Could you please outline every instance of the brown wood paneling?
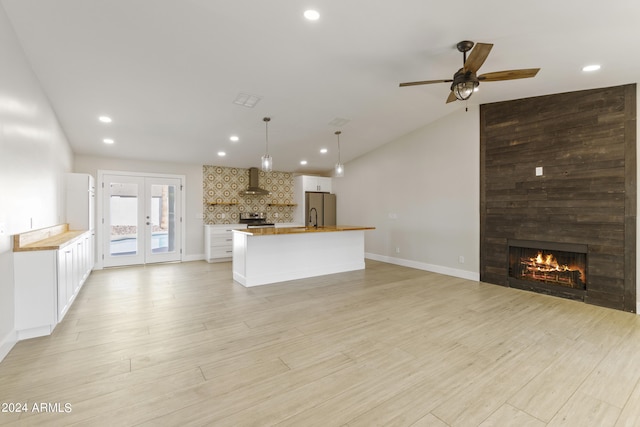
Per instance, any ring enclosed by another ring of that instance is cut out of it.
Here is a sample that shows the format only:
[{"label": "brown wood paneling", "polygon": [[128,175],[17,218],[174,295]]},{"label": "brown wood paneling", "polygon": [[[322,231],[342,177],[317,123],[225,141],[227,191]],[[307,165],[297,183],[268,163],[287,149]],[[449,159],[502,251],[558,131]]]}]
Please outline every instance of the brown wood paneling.
[{"label": "brown wood paneling", "polygon": [[[635,312],[636,308],[636,134],[636,84],[539,97],[482,105],[480,111],[480,220],[480,278],[484,281],[501,285],[508,285],[507,239],[515,239],[580,244],[588,245],[588,282],[584,300],[589,303]],[[544,176],[535,176],[537,166],[544,167]]]}]

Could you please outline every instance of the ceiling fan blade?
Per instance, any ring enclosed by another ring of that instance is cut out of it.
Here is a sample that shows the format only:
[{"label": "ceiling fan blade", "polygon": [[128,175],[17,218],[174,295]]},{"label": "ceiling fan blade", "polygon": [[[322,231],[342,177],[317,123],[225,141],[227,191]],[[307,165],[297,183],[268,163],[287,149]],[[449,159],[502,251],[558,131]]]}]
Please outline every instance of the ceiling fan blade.
[{"label": "ceiling fan blade", "polygon": [[453,102],[457,100],[457,98],[454,93],[455,92],[451,91],[446,101],[446,103],[448,103]]},{"label": "ceiling fan blade", "polygon": [[476,73],[481,66],[482,66],[490,52],[494,44],[476,43],[469,56],[464,64],[464,72],[470,71]]},{"label": "ceiling fan blade", "polygon": [[480,82],[486,82],[508,80],[527,78],[535,77],[538,72],[541,68],[534,68],[530,69],[508,70],[483,74],[477,77]]},{"label": "ceiling fan blade", "polygon": [[412,82],[400,83],[399,86],[402,87],[420,85],[439,83],[451,82],[454,80],[448,79],[444,80],[436,80],[420,81]]}]

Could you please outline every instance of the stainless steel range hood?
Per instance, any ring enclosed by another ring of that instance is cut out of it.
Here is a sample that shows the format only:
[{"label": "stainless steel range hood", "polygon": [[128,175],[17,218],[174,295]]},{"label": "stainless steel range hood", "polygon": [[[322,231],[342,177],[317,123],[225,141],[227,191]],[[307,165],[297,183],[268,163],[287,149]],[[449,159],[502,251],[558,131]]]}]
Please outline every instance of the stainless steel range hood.
[{"label": "stainless steel range hood", "polygon": [[267,195],[272,194],[266,190],[259,187],[259,172],[258,168],[253,167],[249,169],[249,185],[247,189],[240,192],[240,195]]}]

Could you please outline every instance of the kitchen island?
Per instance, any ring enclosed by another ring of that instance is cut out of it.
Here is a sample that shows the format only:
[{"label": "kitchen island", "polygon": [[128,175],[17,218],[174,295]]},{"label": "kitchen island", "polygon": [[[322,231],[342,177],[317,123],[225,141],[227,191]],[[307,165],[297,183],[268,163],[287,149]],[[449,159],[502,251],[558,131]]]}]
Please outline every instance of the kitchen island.
[{"label": "kitchen island", "polygon": [[241,230],[233,230],[233,279],[246,287],[256,286],[279,282],[342,272],[364,269],[364,231],[374,229],[374,227],[359,226],[326,226],[322,227],[261,228]]}]

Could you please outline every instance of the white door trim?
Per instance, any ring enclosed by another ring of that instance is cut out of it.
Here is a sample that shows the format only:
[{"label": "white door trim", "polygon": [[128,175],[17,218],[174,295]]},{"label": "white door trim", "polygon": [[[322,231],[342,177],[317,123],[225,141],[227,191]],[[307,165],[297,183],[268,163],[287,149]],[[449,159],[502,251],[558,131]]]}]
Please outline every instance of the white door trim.
[{"label": "white door trim", "polygon": [[179,199],[181,215],[180,222],[181,248],[183,249],[180,255],[180,262],[184,261],[185,235],[185,219],[186,190],[186,175],[139,172],[105,170],[97,170],[96,195],[96,263],[93,269],[104,269],[103,259],[104,255],[104,220],[103,204],[104,188],[104,175],[115,175],[135,177],[168,178],[179,179],[182,189]]}]

